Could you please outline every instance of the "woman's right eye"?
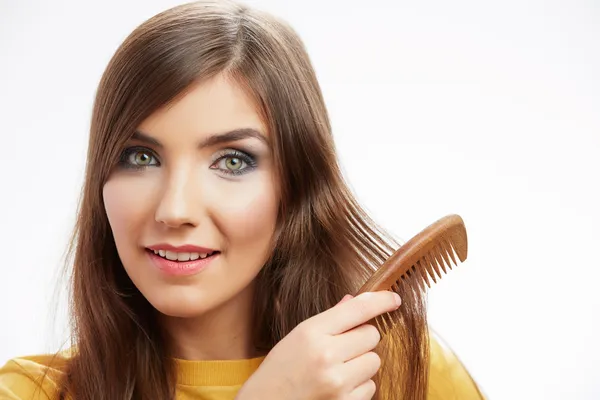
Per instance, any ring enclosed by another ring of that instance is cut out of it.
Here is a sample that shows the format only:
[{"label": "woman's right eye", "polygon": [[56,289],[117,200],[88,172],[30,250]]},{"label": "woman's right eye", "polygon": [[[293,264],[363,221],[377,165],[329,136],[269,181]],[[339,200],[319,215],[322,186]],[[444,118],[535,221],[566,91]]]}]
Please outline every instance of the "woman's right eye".
[{"label": "woman's right eye", "polygon": [[151,150],[146,148],[140,147],[132,147],[124,150],[120,158],[119,165],[125,168],[139,169],[151,166],[156,166],[160,165],[157,158]]}]

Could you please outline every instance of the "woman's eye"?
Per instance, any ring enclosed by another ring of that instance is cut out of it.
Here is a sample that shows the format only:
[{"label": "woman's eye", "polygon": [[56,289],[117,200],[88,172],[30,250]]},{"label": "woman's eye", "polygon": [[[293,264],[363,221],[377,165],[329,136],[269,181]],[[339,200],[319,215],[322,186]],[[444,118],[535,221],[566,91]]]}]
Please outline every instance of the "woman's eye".
[{"label": "woman's eye", "polygon": [[143,152],[138,152],[134,153],[134,160],[135,164],[140,165],[150,165],[152,160],[152,156],[147,153]]},{"label": "woman's eye", "polygon": [[153,152],[148,149],[134,147],[126,149],[122,154],[119,164],[125,167],[130,168],[142,168],[150,166],[159,165],[158,161]]},{"label": "woman's eye", "polygon": [[242,169],[245,164],[245,162],[239,158],[235,157],[226,157],[221,160],[220,164],[222,164],[220,169],[227,169],[233,171],[237,171],[241,169]]},{"label": "woman's eye", "polygon": [[214,163],[211,168],[220,170],[222,173],[234,175],[239,175],[251,171],[257,164],[251,156],[238,151],[235,151],[229,154],[222,154]]}]

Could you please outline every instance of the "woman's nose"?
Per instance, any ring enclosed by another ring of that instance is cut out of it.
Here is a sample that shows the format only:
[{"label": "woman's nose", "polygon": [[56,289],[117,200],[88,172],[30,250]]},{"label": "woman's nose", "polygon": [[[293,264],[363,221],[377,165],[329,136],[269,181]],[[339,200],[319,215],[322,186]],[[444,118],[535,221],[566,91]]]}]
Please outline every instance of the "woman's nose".
[{"label": "woman's nose", "polygon": [[189,177],[185,176],[179,176],[166,183],[155,213],[155,220],[171,228],[177,228],[185,225],[198,226],[199,201],[195,196],[195,191]]}]

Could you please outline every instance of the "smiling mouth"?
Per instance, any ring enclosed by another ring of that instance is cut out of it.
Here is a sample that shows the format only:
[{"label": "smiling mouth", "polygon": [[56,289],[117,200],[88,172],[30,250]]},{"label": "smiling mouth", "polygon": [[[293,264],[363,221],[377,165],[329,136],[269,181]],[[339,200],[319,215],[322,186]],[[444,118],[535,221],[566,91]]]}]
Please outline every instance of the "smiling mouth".
[{"label": "smiling mouth", "polygon": [[151,252],[160,257],[167,260],[179,262],[194,261],[200,259],[205,259],[215,255],[219,253],[219,251],[213,251],[208,253],[186,252],[177,252],[165,250],[155,250],[147,249],[148,252]]}]

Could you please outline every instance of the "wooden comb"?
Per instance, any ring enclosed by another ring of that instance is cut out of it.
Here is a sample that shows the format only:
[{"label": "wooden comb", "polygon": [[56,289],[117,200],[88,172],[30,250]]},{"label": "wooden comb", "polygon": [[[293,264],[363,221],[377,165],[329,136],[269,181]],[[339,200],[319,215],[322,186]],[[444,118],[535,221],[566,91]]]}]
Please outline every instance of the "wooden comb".
[{"label": "wooden comb", "polygon": [[[463,219],[457,215],[448,215],[435,222],[423,230],[394,252],[384,263],[366,282],[359,290],[357,294],[385,290],[392,290],[398,292],[400,285],[409,285],[412,289],[425,291],[426,287],[431,288],[430,280],[437,284],[437,278],[442,279],[442,270],[445,275],[453,265],[458,265],[455,254],[462,263],[467,259],[467,234]],[[384,314],[370,321],[384,333],[389,329],[392,322],[388,315]]]}]

